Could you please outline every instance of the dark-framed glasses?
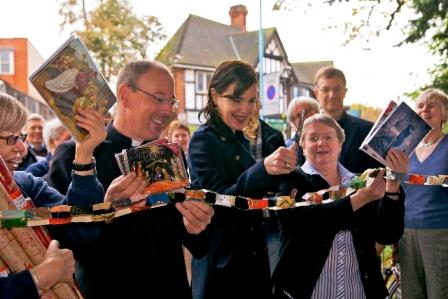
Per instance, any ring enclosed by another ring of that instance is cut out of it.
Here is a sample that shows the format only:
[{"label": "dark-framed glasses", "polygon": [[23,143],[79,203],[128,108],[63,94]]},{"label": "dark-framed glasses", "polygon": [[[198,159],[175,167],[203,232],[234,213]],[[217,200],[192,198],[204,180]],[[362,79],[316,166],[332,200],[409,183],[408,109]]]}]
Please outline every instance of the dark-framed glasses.
[{"label": "dark-framed glasses", "polygon": [[26,142],[25,141],[27,137],[27,134],[23,134],[21,133],[18,135],[0,136],[0,139],[6,140],[6,144],[9,145],[14,145],[18,142],[19,138],[22,142]]},{"label": "dark-framed glasses", "polygon": [[172,108],[174,110],[178,109],[180,105],[180,101],[175,98],[168,100],[169,99],[165,99],[157,95],[152,94],[133,85],[128,85],[128,86],[145,94],[149,96],[154,99],[155,102],[160,105],[164,103],[168,103]]}]

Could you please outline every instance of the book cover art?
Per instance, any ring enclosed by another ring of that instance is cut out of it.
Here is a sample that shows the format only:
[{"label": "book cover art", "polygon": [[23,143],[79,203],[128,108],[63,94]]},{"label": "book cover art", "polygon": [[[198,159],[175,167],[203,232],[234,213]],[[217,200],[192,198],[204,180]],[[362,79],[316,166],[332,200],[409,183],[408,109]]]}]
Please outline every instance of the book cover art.
[{"label": "book cover art", "polygon": [[135,172],[140,177],[144,179],[147,183],[144,193],[149,195],[168,191],[189,186],[189,180],[181,150],[177,143],[170,143],[165,139],[161,139],[149,144],[143,145],[139,147],[128,149],[123,153],[124,159],[117,158],[117,161],[123,161],[124,165],[119,167],[124,169],[125,175],[130,171]]},{"label": "book cover art", "polygon": [[48,59],[31,75],[29,79],[57,116],[70,132],[73,137],[78,141],[83,139],[87,133],[84,129],[76,126],[76,122],[74,118],[78,106],[96,109],[105,115],[111,107],[116,101],[116,98],[105,79],[93,61],[86,46],[79,37],[73,35]]},{"label": "book cover art", "polygon": [[376,132],[379,127],[385,120],[393,110],[397,107],[397,103],[395,101],[391,100],[386,107],[380,114],[376,121],[369,132],[361,146],[362,146],[369,141],[372,135]]},{"label": "book cover art", "polygon": [[385,157],[390,148],[394,148],[405,152],[408,156],[413,153],[416,147],[431,129],[430,125],[425,122],[419,115],[404,102],[401,102],[372,133],[371,136],[367,136],[366,140],[362,144],[360,149],[381,163],[386,165]]}]

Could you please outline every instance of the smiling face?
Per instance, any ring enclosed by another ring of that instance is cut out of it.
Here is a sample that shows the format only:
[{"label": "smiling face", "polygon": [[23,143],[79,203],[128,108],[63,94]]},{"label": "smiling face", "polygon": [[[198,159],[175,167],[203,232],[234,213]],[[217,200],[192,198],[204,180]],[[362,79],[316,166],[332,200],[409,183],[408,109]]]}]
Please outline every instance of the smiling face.
[{"label": "smiling face", "polygon": [[174,115],[173,108],[170,102],[174,97],[174,83],[173,78],[167,70],[162,68],[155,67],[138,77],[134,87],[124,84],[119,87],[119,92],[120,98],[119,109],[114,124],[118,131],[133,139],[140,140],[154,140],[158,138],[163,130],[168,124]]},{"label": "smiling face", "polygon": [[301,114],[303,111],[304,115],[303,121],[304,120],[315,114],[319,112],[320,111],[316,111],[314,107],[313,108],[311,104],[305,103],[300,103],[295,106],[295,108],[293,114],[294,116],[293,121],[296,128],[299,128],[301,120]]},{"label": "smiling face", "polygon": [[417,100],[416,105],[416,113],[426,121],[431,127],[436,129],[440,129],[443,121],[442,105],[429,97],[425,97]]},{"label": "smiling face", "polygon": [[343,101],[345,97],[346,92],[346,88],[342,79],[338,77],[333,77],[329,78],[325,77],[321,77],[318,81],[316,86],[314,90],[315,95],[319,102],[324,112],[337,120],[341,117],[344,111]]},{"label": "smiling face", "polygon": [[[17,169],[18,165],[21,161],[21,158],[24,154],[26,149],[23,141],[19,137],[14,145],[8,145],[6,140],[0,138],[0,155],[3,159],[6,164],[8,169],[12,172]],[[0,131],[0,136],[6,137],[7,136],[14,135],[18,136],[21,131]]]},{"label": "smiling face", "polygon": [[234,130],[242,131],[244,127],[246,127],[250,119],[256,108],[258,89],[256,84],[252,85],[242,93],[240,97],[234,97],[234,94],[236,83],[232,83],[222,94],[218,94],[213,88],[212,93],[213,101],[215,105],[219,116],[227,126]]},{"label": "smiling face", "polygon": [[177,128],[173,130],[171,137],[171,141],[176,142],[181,146],[185,153],[186,152],[188,151],[189,138],[190,140],[189,132],[186,130],[182,128]]},{"label": "smiling face", "polygon": [[26,133],[28,134],[27,141],[28,142],[32,144],[34,146],[40,147],[43,143],[43,127],[44,123],[42,120],[38,119],[31,119],[27,122],[26,129]]},{"label": "smiling face", "polygon": [[313,167],[320,171],[327,169],[336,169],[338,160],[342,147],[342,141],[338,137],[337,130],[319,121],[314,121],[305,127],[302,133],[303,135],[301,144],[303,149],[304,154]]}]

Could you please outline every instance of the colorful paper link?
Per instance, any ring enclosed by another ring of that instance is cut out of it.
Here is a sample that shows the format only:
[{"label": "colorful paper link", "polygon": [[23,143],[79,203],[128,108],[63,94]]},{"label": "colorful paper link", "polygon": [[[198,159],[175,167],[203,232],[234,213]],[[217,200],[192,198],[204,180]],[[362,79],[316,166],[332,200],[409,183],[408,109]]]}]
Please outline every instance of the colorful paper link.
[{"label": "colorful paper link", "polygon": [[[254,199],[246,197],[220,194],[206,190],[179,189],[168,193],[162,193],[149,196],[145,207],[138,207],[129,199],[120,200],[106,203],[100,203],[88,206],[75,206],[61,205],[48,208],[47,207],[7,210],[0,210],[0,226],[4,228],[50,225],[58,225],[83,222],[109,222],[115,218],[141,211],[189,200],[200,200],[215,205],[245,209],[268,209],[273,210],[286,209],[313,204],[320,204],[339,199],[366,185],[366,179],[355,176],[347,186],[335,186],[316,192],[306,194],[301,198],[306,201],[298,202],[293,198],[288,196],[269,197],[258,199]],[[448,186],[448,175],[434,176],[411,174],[406,182],[408,184]]]}]

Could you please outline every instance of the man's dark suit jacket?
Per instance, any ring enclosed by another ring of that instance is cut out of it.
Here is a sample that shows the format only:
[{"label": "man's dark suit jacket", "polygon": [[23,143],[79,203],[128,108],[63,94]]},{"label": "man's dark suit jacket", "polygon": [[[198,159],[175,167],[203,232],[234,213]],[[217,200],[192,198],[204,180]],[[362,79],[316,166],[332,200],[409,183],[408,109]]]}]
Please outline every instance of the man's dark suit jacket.
[{"label": "man's dark suit jacket", "polygon": [[344,129],[346,138],[339,158],[339,162],[352,172],[358,174],[369,168],[376,168],[383,166],[379,162],[369,156],[359,149],[361,144],[373,126],[372,122],[356,117],[352,116],[345,112],[338,122],[340,126]]},{"label": "man's dark suit jacket", "polygon": [[17,169],[18,170],[22,170],[22,171],[26,170],[26,168],[32,164],[37,162],[38,160],[37,156],[40,156],[45,157],[47,154],[48,153],[46,148],[44,146],[39,153],[39,155],[29,144],[27,147],[27,154],[24,158],[23,156],[22,162],[19,165]]},{"label": "man's dark suit jacket", "polygon": [[[121,217],[114,220],[109,224],[81,224],[84,225],[101,226],[101,233],[92,243],[79,246],[70,242],[70,238],[61,241],[61,246],[67,245],[74,251],[77,264],[76,277],[82,292],[86,298],[164,298],[191,298],[191,293],[187,278],[183,254],[182,243],[195,255],[199,257],[205,254],[206,250],[203,246],[204,234],[197,236],[189,235],[184,226],[181,215],[173,205],[161,207]],[[109,125],[107,131],[107,138],[94,152],[98,177],[106,190],[112,180],[121,174],[115,159],[114,154],[131,147],[131,140],[114,129],[113,125]],[[75,143],[72,139],[59,146],[55,154],[50,170],[49,183],[63,194],[66,190],[70,179],[75,150]]]}]

